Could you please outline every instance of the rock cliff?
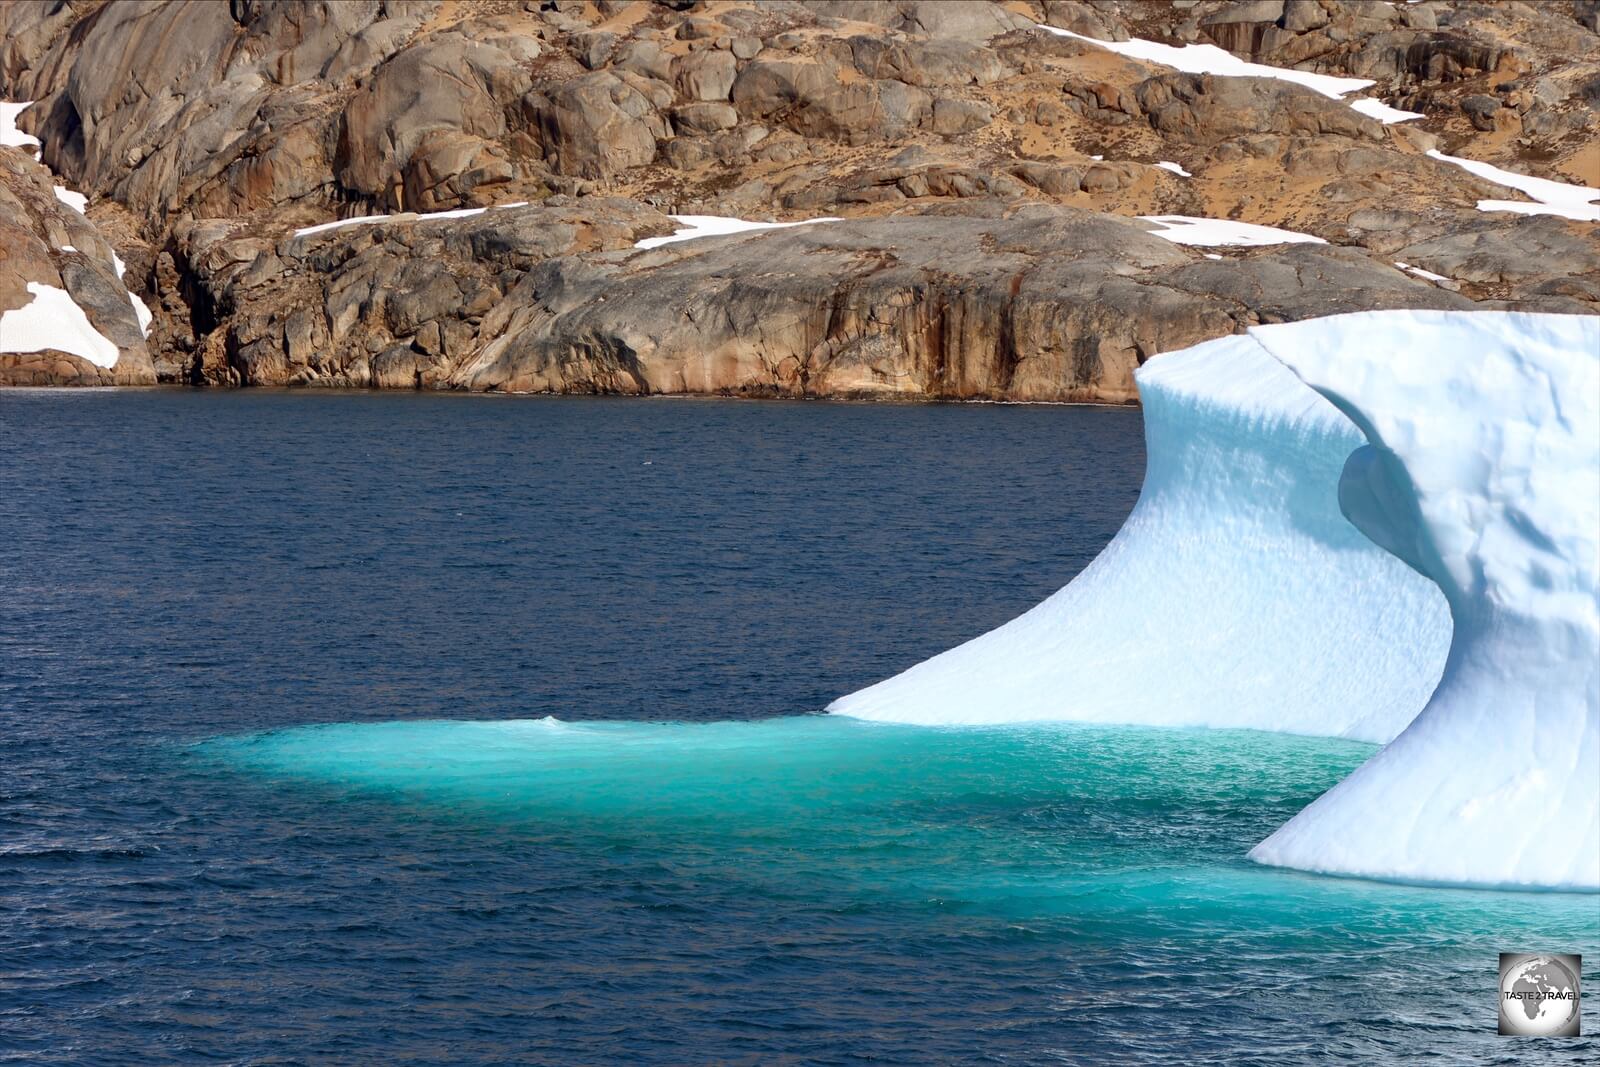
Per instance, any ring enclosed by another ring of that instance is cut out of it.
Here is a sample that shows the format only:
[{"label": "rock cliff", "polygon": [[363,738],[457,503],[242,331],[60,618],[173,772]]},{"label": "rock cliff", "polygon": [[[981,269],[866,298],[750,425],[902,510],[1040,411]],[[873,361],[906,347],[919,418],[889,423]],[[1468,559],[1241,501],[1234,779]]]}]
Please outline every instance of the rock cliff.
[{"label": "rock cliff", "polygon": [[[1600,6],[1588,0],[1524,3],[1249,0],[942,3],[925,0],[619,2],[600,0],[340,0],[336,2],[23,0],[0,8],[0,99],[33,102],[15,122],[41,149],[0,148],[0,313],[29,306],[28,281],[64,288],[121,353],[112,369],[53,353],[0,355],[0,382],[165,381],[214,384],[1130,401],[1133,370],[1150,355],[1262,323],[1374,307],[1600,310],[1600,244],[1586,208],[1544,215],[1539,200],[1440,157],[1440,153],[1571,186],[1600,186]],[[1287,229],[1321,243],[1191,246],[1145,215],[1224,220]],[[840,221],[637,247],[683,226],[673,215]],[[88,196],[87,219],[53,202],[52,181]],[[154,312],[147,342],[127,315],[129,289]]]}]

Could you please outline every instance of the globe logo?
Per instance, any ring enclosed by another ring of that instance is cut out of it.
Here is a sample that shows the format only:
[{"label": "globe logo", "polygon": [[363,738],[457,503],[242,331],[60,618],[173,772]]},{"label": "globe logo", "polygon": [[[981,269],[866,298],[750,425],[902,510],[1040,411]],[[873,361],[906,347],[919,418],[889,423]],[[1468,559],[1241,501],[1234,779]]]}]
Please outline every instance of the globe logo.
[{"label": "globe logo", "polygon": [[1548,1036],[1578,1036],[1580,1021],[1580,956],[1567,954],[1545,955],[1502,953],[1500,957],[1499,1010],[1499,1033],[1503,1035]]}]

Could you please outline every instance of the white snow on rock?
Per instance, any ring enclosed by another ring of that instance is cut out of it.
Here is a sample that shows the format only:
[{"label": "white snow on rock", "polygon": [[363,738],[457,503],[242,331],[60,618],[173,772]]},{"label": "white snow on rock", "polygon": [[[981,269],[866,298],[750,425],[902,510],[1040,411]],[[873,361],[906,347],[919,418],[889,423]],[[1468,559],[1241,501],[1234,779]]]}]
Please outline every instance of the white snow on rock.
[{"label": "white snow on rock", "polygon": [[[1189,73],[1236,77],[1260,77],[1292,82],[1334,99],[1343,100],[1346,94],[1374,85],[1373,80],[1333,76],[1248,62],[1215,45],[1191,44],[1179,47],[1136,38],[1125,41],[1106,41],[1039,23],[1038,28],[1055,35],[1084,41],[1132,59],[1168,66]],[[1346,102],[1359,112],[1386,124],[1424,117],[1419,114],[1395,109],[1376,99],[1364,98]]]},{"label": "white snow on rock", "polygon": [[1395,108],[1376,98],[1361,98],[1350,102],[1349,106],[1354,110],[1383,124],[1390,124],[1424,118],[1422,113],[1411,112]]},{"label": "white snow on rock", "polygon": [[398,220],[403,221],[426,222],[466,218],[483,214],[490,210],[507,209],[528,206],[526,200],[487,207],[457,209],[427,213],[382,214],[354,217],[311,226],[295,230],[292,236],[301,237],[347,227],[375,224]]},{"label": "white snow on rock", "polygon": [[0,101],[0,146],[25,147],[41,147],[41,142],[35,137],[16,128],[16,117],[24,110],[30,106],[32,102],[10,102]]},{"label": "white snow on rock", "polygon": [[99,367],[114,368],[119,356],[119,349],[92,325],[83,311],[65,290],[51,286],[30,282],[25,286],[34,299],[22,307],[0,313],[0,353],[31,353],[52,349],[80,356]]},{"label": "white snow on rock", "polygon": [[1257,861],[1323,872],[1472,886],[1600,891],[1600,317],[1496,312],[1381,311],[1253,328],[1250,336],[1350,416],[1368,440],[1345,464],[1339,487],[1340,506],[1369,537],[1439,584],[1449,605],[1455,628],[1448,665],[1427,706],[1396,740],[1253,850]]},{"label": "white snow on rock", "polygon": [[[0,102],[0,145],[25,146],[41,146],[40,140],[16,129],[15,121],[18,114],[30,106],[33,102]],[[82,214],[87,212],[87,196],[56,185],[53,191],[58,201]],[[153,315],[143,300],[130,291],[129,297],[143,335],[148,337]],[[122,279],[124,268],[122,260],[113,252],[113,263],[118,279]],[[62,252],[76,253],[77,249],[71,245],[61,247]],[[113,354],[111,363],[96,363],[107,368],[114,365],[116,358]]]},{"label": "white snow on rock", "polygon": [[1163,228],[1153,231],[1155,235],[1180,244],[1200,246],[1260,246],[1289,243],[1327,243],[1322,239],[1311,235],[1278,228],[1223,219],[1214,219],[1176,215],[1137,216],[1141,219],[1157,224]]},{"label": "white snow on rock", "polygon": [[1436,283],[1451,281],[1448,277],[1399,261],[1394,261],[1395,266],[1414,275]]},{"label": "white snow on rock", "polygon": [[[149,328],[153,320],[153,315],[145,302],[136,294],[129,290],[129,298],[135,312],[139,327],[143,336],[149,338]],[[125,263],[114,251],[112,254],[114,270],[118,279],[122,281],[125,271]]]},{"label": "white snow on rock", "polygon": [[1184,169],[1180,164],[1170,161],[1158,161],[1155,166],[1162,168],[1182,177],[1192,177],[1192,174]]},{"label": "white snow on rock", "polygon": [[781,223],[748,221],[730,217],[702,215],[673,215],[668,216],[683,227],[668,236],[647,238],[636,242],[635,247],[642,249],[656,248],[666,244],[712,236],[719,236],[752,231],[784,228],[821,223],[843,221],[836,217],[823,217],[795,222]]},{"label": "white snow on rock", "polygon": [[1137,373],[1146,431],[1147,470],[1138,502],[1111,544],[1065,587],[1017,619],[880,683],[834,701],[828,711],[858,718],[936,725],[1063,721],[1250,728],[1386,742],[1398,734],[1427,701],[1443,669],[1451,631],[1445,604],[1436,587],[1366,539],[1341,513],[1336,491],[1341,469],[1363,439],[1355,426],[1246,336],[1231,336],[1149,360]]},{"label": "white snow on rock", "polygon": [[1479,200],[1476,207],[1481,211],[1508,211],[1526,214],[1548,214],[1581,221],[1600,221],[1600,188],[1572,185],[1509,171],[1479,161],[1447,155],[1437,150],[1430,150],[1426,154],[1435,159],[1458,166],[1486,180],[1518,190],[1537,203],[1496,200]]},{"label": "white snow on rock", "polygon": [[86,195],[67,189],[61,186],[54,186],[54,195],[60,202],[82,214],[86,213],[87,205],[87,199]]}]

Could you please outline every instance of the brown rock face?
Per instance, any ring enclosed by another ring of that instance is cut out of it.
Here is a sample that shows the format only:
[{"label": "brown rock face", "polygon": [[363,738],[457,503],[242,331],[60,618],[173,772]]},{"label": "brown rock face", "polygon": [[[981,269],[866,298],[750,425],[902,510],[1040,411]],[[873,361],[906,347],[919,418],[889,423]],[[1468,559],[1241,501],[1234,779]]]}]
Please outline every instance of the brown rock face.
[{"label": "brown rock face", "polygon": [[1127,402],[1135,398],[1132,371],[1149,356],[1260,322],[1299,318],[1349,307],[1468,307],[1471,302],[1348,250],[1304,245],[1211,261],[1149,233],[1144,223],[1058,206],[993,204],[699,239],[638,251],[638,239],[671,230],[668,219],[626,200],[593,197],[489,211],[466,221],[399,219],[265,244],[196,229],[183,247],[225,332],[224,357],[197,370],[215,382],[603,393],[695,392],[769,396],[855,396]]},{"label": "brown rock face", "polygon": [[51,173],[20,148],[0,147],[0,348],[9,348],[4,312],[25,307],[37,297],[28,288],[30,284],[64,290],[98,332],[118,348],[118,359],[112,368],[101,368],[79,355],[53,349],[25,352],[0,352],[0,385],[100,384],[145,385],[156,383],[155,370],[126,288],[118,277],[111,247],[87,218],[56,198]]},{"label": "brown rock face", "polygon": [[[1554,180],[1600,186],[1600,43],[1591,2],[1382,4],[1342,0],[1063,0],[947,3],[934,0],[729,0],[712,4],[477,0],[178,0],[145,2],[0,4],[0,99],[37,101],[20,122],[44,141],[43,163],[93,198],[94,225],[61,217],[39,172],[5,180],[0,305],[54,277],[126,351],[118,371],[200,383],[1126,401],[1140,359],[1255,322],[1387,305],[1600,310],[1600,246],[1592,223],[1477,211],[1476,202],[1520,195],[1426,156],[1431,147]],[[1038,30],[1039,21],[1099,38],[1214,44],[1259,63],[1376,80],[1362,92],[1425,117],[1386,127],[1337,100],[1285,81],[1182,73]],[[1156,238],[1137,215],[1228,218],[1310,233],[1330,243],[1207,252]],[[790,221],[843,215],[840,223],[634,249],[637,239],[672,232],[669,212]],[[156,319],[149,343],[129,335],[104,236],[113,236]],[[11,381],[105,380],[48,354],[12,364]],[[378,213],[397,217],[295,238],[296,228]],[[1447,276],[1436,285],[1395,267],[1396,260]]]}]

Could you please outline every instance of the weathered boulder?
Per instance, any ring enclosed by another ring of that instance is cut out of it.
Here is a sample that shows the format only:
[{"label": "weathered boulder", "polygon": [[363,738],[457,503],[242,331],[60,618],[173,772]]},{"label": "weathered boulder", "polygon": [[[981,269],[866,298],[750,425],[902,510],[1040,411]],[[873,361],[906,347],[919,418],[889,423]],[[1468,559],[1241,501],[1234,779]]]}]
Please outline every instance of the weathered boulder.
[{"label": "weathered boulder", "polygon": [[952,38],[918,39],[898,39],[861,35],[850,38],[848,42],[854,67],[860,74],[873,79],[890,79],[926,88],[940,88],[971,85],[987,85],[1000,80],[1010,72],[995,51],[976,42]]},{"label": "weathered boulder", "polygon": [[502,149],[490,143],[508,133],[504,101],[515,101],[529,89],[531,79],[521,64],[537,55],[537,43],[527,42],[516,52],[456,34],[444,34],[396,55],[380,67],[367,87],[353,95],[343,110],[339,129],[336,175],[341,184],[393,209],[438,210],[466,203],[476,186],[510,179],[515,174]]},{"label": "weathered boulder", "polygon": [[547,162],[557,174],[601,178],[648,163],[655,157],[657,140],[670,136],[670,129],[655,105],[639,88],[610,71],[598,71],[569,80],[550,92],[534,92],[521,101],[524,113],[540,132]]},{"label": "weathered boulder", "polygon": [[813,60],[757,58],[746,66],[732,86],[731,101],[745,119],[777,121],[802,136],[832,139],[854,144],[900,137],[929,122],[933,114],[933,99],[926,91],[894,80],[841,81],[837,66]]},{"label": "weathered boulder", "polygon": [[738,72],[738,61],[731,52],[704,50],[679,58],[673,64],[673,79],[682,97],[690,101],[727,101]]},{"label": "weathered boulder", "polygon": [[1383,140],[1382,125],[1342,103],[1292,83],[1271,79],[1233,78],[1176,73],[1149,78],[1134,88],[1134,97],[1151,126],[1161,133],[1190,143],[1209,144],[1244,135],[1264,133],[1326,135]]}]

